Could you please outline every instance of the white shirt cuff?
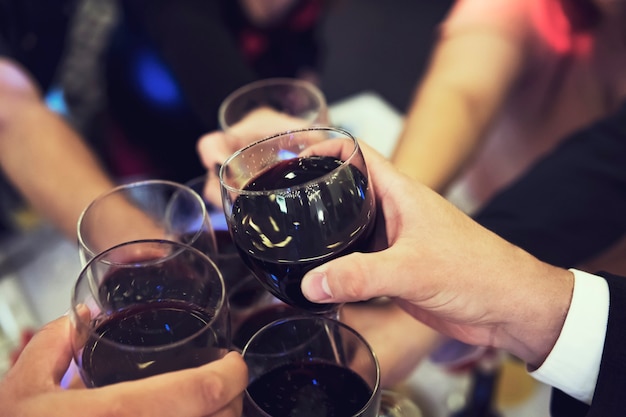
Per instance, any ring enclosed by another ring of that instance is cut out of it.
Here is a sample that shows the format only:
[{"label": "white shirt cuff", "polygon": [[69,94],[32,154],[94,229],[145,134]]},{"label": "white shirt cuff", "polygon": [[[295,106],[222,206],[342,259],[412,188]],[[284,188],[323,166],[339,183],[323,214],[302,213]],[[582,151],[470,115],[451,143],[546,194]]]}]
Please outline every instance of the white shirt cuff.
[{"label": "white shirt cuff", "polygon": [[587,404],[591,403],[596,385],[605,339],[609,307],[609,290],[607,282],[601,277],[570,268],[575,278],[571,304],[562,330],[556,343],[546,360],[538,369],[529,373],[532,377],[544,383],[559,389],[570,396]]}]

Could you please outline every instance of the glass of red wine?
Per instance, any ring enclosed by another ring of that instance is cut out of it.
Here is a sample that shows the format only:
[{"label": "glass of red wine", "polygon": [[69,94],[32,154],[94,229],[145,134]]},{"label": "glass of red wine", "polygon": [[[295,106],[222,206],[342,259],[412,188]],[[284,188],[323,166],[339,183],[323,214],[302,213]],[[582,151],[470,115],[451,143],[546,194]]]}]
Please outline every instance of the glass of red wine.
[{"label": "glass of red wine", "polygon": [[224,356],[230,347],[230,325],[228,307],[223,279],[217,267],[207,255],[188,245],[166,240],[140,240],[121,244],[108,249],[95,256],[81,271],[72,293],[71,314],[71,337],[75,363],[86,387],[99,387],[119,382],[139,379],[167,372],[199,366]]},{"label": "glass of red wine", "polygon": [[255,332],[265,325],[275,320],[296,314],[298,310],[282,302],[265,289],[248,268],[239,255],[231,237],[220,200],[219,205],[204,196],[210,181],[215,181],[217,190],[219,190],[219,182],[216,176],[204,175],[188,181],[185,185],[202,195],[213,227],[217,243],[217,253],[213,258],[221,271],[225,284],[230,310],[233,349],[241,351],[248,340]]},{"label": "glass of red wine", "polygon": [[378,416],[381,402],[380,371],[378,361],[370,346],[356,331],[336,320],[324,316],[307,314],[274,321],[261,329],[247,342],[242,353],[249,370],[249,381],[244,398],[244,414],[248,417],[285,417],[289,416],[310,417],[347,417],[354,416],[371,417]]},{"label": "glass of red wine", "polygon": [[231,236],[240,256],[264,287],[282,301],[296,308],[312,313],[337,317],[338,305],[313,303],[307,300],[301,292],[300,284],[304,274],[313,268],[334,258],[353,252],[367,249],[375,219],[375,200],[365,161],[357,140],[345,130],[328,127],[313,127],[278,134],[256,142],[236,152],[224,162],[220,170],[223,206]]},{"label": "glass of red wine", "polygon": [[[228,95],[221,104],[218,110],[218,121],[222,130],[230,133],[237,132],[251,138],[261,139],[276,131],[276,122],[281,124],[280,131],[317,125],[328,125],[328,109],[325,96],[321,90],[313,83],[302,79],[301,78],[269,78],[255,81],[240,87]],[[239,129],[230,129],[239,124]]]},{"label": "glass of red wine", "polygon": [[185,185],[170,181],[154,179],[122,184],[100,195],[86,207],[79,218],[77,230],[80,260],[83,266],[96,255],[111,247],[124,242],[143,239],[164,239],[185,243],[209,255],[215,254],[216,250],[215,235],[202,198],[197,192]]}]

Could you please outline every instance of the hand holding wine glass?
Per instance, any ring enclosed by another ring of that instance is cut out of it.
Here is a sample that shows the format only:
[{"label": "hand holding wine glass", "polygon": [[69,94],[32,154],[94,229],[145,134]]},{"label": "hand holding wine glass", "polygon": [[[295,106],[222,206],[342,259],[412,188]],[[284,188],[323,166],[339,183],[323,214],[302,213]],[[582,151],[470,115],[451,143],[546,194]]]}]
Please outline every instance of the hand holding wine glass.
[{"label": "hand holding wine glass", "polygon": [[86,387],[99,387],[119,382],[134,380],[168,372],[200,366],[224,356],[230,347],[230,325],[224,285],[220,272],[215,265],[206,255],[187,245],[165,240],[140,240],[122,244],[106,250],[88,262],[81,272],[72,294],[71,323],[72,344],[75,360]]},{"label": "hand holding wine glass", "polygon": [[[302,281],[302,291],[311,302],[322,303],[355,302],[383,296],[390,297],[415,318],[446,335],[469,344],[487,346],[505,350],[537,368],[551,351],[561,331],[565,314],[569,308],[574,280],[573,272],[544,263],[480,225],[434,191],[400,173],[383,157],[365,146],[367,159],[377,191],[378,205],[385,226],[377,229],[381,241],[386,240],[386,247],[374,253],[354,254],[332,260],[310,271]],[[535,326],[538,315],[549,317],[551,326]]]},{"label": "hand holding wine glass", "polygon": [[[37,332],[22,352],[14,366],[0,379],[0,400],[3,415],[29,417],[78,417],[98,415],[113,415],[117,417],[170,417],[175,409],[177,417],[239,417],[241,413],[241,395],[247,383],[247,367],[238,353],[229,353],[223,358],[197,368],[155,376],[149,379],[110,385],[96,390],[67,389],[62,374],[72,359],[72,352],[68,330],[70,319],[68,315],[47,323]],[[198,387],[210,392],[220,390],[220,395],[198,395]]]},{"label": "hand holding wine glass", "polygon": [[255,120],[256,124],[247,124],[255,129],[241,130],[232,133],[242,134],[251,140],[258,140],[277,132],[277,127],[271,123],[263,123],[264,116],[257,118],[257,114],[266,115],[267,110],[274,114],[282,115],[285,124],[280,126],[278,131],[328,124],[328,111],[325,97],[321,90],[311,82],[295,78],[268,78],[249,83],[237,89],[224,99],[218,111],[218,120],[222,130],[228,132],[237,126],[245,125],[242,121],[247,120]]},{"label": "hand holding wine glass", "polygon": [[[294,78],[270,78],[253,82],[243,86],[232,92],[222,103],[218,111],[218,118],[221,130],[206,134],[199,141],[197,146],[200,157],[209,174],[216,176],[222,163],[234,152],[260,139],[285,131],[329,124],[328,110],[325,96],[319,88],[311,82]],[[214,203],[221,203],[219,187],[210,187],[213,183],[209,182],[204,194]]]},{"label": "hand holding wine glass", "polygon": [[356,251],[367,249],[376,213],[373,190],[369,181],[367,168],[357,140],[344,130],[326,127],[315,127],[278,134],[254,143],[238,151],[225,161],[220,171],[220,179],[224,209],[234,243],[244,261],[268,290],[288,304],[313,313],[337,313],[337,305],[312,303],[301,294],[300,281],[307,271],[331,259]]}]

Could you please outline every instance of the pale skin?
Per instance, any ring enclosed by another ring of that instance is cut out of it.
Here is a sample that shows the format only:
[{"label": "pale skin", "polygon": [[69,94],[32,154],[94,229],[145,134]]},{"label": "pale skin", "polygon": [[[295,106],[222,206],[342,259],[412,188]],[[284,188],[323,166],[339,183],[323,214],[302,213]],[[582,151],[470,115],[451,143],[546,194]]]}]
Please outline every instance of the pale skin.
[{"label": "pale skin", "polygon": [[[372,149],[361,143],[368,165],[380,209],[385,215],[386,236],[380,236],[389,242],[389,248],[381,252],[369,254],[354,253],[328,263],[308,275],[303,282],[303,291],[313,301],[333,301],[346,302],[361,301],[382,296],[395,299],[407,314],[384,322],[395,325],[382,338],[379,327],[372,328],[361,312],[343,317],[371,342],[381,361],[385,380],[391,384],[408,375],[413,366],[402,368],[401,364],[417,364],[440,340],[438,331],[448,336],[471,344],[505,349],[534,366],[541,364],[556,341],[568,310],[573,286],[573,277],[570,272],[542,263],[523,250],[510,244],[476,223],[432,190],[402,174]],[[230,138],[222,132],[212,132],[199,147],[201,158],[210,165],[218,161],[216,147],[229,145]],[[535,328],[536,317],[545,317],[545,327]],[[406,315],[424,322],[407,320]],[[397,346],[407,347],[399,353]],[[386,280],[390,276],[398,277],[393,280]],[[334,296],[329,298],[324,289]]]},{"label": "pale skin", "polygon": [[221,205],[221,198],[219,182],[217,178],[221,164],[231,155],[238,150],[258,140],[284,131],[304,128],[308,126],[310,122],[281,113],[269,108],[264,107],[253,110],[239,122],[230,127],[227,132],[219,131],[213,131],[202,136],[197,143],[197,150],[203,164],[207,169],[209,177],[213,176],[214,180],[206,182],[206,187],[204,191],[205,197],[212,202]]},{"label": "pale skin", "polygon": [[396,304],[389,300],[379,300],[368,303],[350,303],[343,306],[341,310],[341,321],[353,328],[366,339],[373,349],[379,361],[381,372],[381,386],[386,387],[391,387],[406,380],[424,358],[428,356],[444,339],[441,335],[422,323],[416,320]]},{"label": "pale skin", "polygon": [[[440,37],[434,48],[425,76],[419,83],[405,119],[405,123],[391,160],[400,171],[445,195],[448,188],[458,177],[485,143],[489,129],[498,117],[508,97],[532,60],[529,42],[536,30],[530,26],[528,12],[523,10],[530,3],[545,3],[557,8],[561,0],[512,0],[507,2],[492,1],[489,5],[489,12],[476,23],[471,24],[472,19],[461,19],[461,25],[455,18],[455,9],[443,24]],[[622,255],[626,242],[625,238],[605,253],[579,267],[589,271],[605,270],[621,273],[626,271],[626,266]],[[625,12],[622,2],[596,0],[591,3],[599,7],[605,20],[610,21],[615,28],[621,30]],[[460,0],[456,3],[471,3],[472,0]]]},{"label": "pale skin", "polygon": [[[43,215],[69,239],[76,240],[78,220],[83,210],[95,199],[111,189],[116,185],[85,141],[57,114],[47,108],[37,86],[22,67],[17,63],[0,57],[0,167],[10,181],[37,213]],[[124,200],[120,199],[111,205],[109,222],[97,224],[100,232],[93,237],[101,240],[101,250],[125,240],[119,236],[142,237],[162,237],[164,232],[141,212]]]},{"label": "pale skin", "polygon": [[379,208],[384,214],[385,230],[380,237],[388,241],[388,248],[374,253],[353,253],[329,262],[309,272],[302,282],[303,293],[313,302],[354,302],[382,296],[392,298],[410,315],[446,335],[467,343],[503,349],[520,358],[532,367],[541,365],[556,342],[568,311],[573,289],[573,274],[569,271],[546,264],[479,225],[432,190],[401,174],[381,156],[364,146],[365,155],[377,195]]},{"label": "pale skin", "polygon": [[508,18],[508,26],[502,28],[500,21],[489,25],[458,27],[453,23],[444,24],[440,36],[430,60],[425,77],[420,83],[406,117],[406,121],[391,159],[402,172],[441,193],[445,190],[471,159],[484,141],[485,134],[493,121],[524,66],[525,48],[524,41],[526,22],[515,17],[516,8],[506,7],[497,15]]},{"label": "pale skin", "polygon": [[[407,378],[422,359],[428,355],[443,339],[440,334],[412,317],[392,302],[371,304],[346,305],[342,309],[342,320],[362,334],[374,348],[381,365],[381,382],[383,386],[391,386]],[[228,132],[216,131],[209,133],[201,138],[198,144],[198,152],[211,177],[204,191],[207,199],[221,205],[220,188],[216,173],[215,166],[220,164],[234,152],[258,139],[258,133],[267,136],[291,128],[305,127],[301,121],[268,109],[260,109],[251,114],[249,120],[245,120],[234,126]]]},{"label": "pale skin", "polygon": [[7,59],[0,58],[0,166],[9,179],[36,211],[44,215],[60,229],[68,238],[75,239],[77,221],[83,208],[97,196],[115,185],[91,150],[77,133],[69,127],[64,120],[45,106],[38,88],[19,64]]},{"label": "pale skin", "polygon": [[242,8],[246,13],[249,19],[259,27],[265,27],[270,26],[284,17],[284,16],[296,2],[295,0],[266,0],[262,2],[251,0],[240,0]]},{"label": "pale skin", "polygon": [[95,389],[63,389],[59,384],[73,357],[69,339],[69,318],[64,316],[45,325],[25,347],[17,362],[0,382],[0,417],[38,417],[43,415],[53,417],[204,417],[213,416],[218,417],[239,416],[241,412],[241,394],[247,385],[247,368],[239,353],[231,352],[222,359],[197,368],[160,375],[138,381],[126,382]]}]

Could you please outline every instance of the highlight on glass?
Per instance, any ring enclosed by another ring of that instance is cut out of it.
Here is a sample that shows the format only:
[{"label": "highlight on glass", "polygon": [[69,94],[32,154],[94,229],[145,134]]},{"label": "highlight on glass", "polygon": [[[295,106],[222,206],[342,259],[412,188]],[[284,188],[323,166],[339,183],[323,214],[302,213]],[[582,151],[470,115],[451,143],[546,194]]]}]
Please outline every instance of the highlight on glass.
[{"label": "highlight on glass", "polygon": [[334,258],[356,251],[366,251],[369,247],[376,213],[375,200],[365,161],[357,140],[348,131],[330,127],[314,127],[306,129],[284,132],[256,142],[238,151],[225,161],[219,172],[224,211],[234,244],[245,263],[265,287],[280,300],[294,307],[313,313],[336,315],[338,305],[313,303],[307,300],[301,292],[300,284],[304,274],[313,268]]},{"label": "highlight on glass", "polygon": [[231,341],[228,306],[224,284],[220,271],[209,257],[196,249],[181,243],[164,240],[140,240],[120,244],[104,251],[90,260],[80,273],[72,293],[71,306],[71,339],[75,362],[86,387],[99,387],[119,382],[139,379],[163,373],[199,366],[225,356],[230,347]]}]

